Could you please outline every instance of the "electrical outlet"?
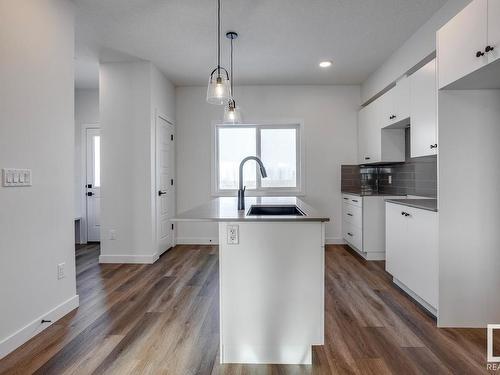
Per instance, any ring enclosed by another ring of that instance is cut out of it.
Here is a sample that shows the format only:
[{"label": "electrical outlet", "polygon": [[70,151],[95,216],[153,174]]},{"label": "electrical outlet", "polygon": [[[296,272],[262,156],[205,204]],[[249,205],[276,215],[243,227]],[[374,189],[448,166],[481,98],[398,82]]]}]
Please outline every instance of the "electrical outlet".
[{"label": "electrical outlet", "polygon": [[59,279],[63,279],[65,276],[65,263],[61,263],[57,265],[57,278]]},{"label": "electrical outlet", "polygon": [[230,244],[238,244],[239,242],[239,226],[237,225],[228,225],[227,228],[227,243]]},{"label": "electrical outlet", "polygon": [[112,240],[116,240],[116,231],[112,229],[113,230],[109,230],[109,239]]}]

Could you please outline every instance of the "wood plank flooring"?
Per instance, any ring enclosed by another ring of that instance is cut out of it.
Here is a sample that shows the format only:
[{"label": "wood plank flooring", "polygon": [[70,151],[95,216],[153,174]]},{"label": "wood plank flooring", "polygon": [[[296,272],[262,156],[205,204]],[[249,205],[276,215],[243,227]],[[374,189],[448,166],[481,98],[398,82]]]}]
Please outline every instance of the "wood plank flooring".
[{"label": "wood plank flooring", "polygon": [[165,253],[154,265],[98,265],[98,244],[77,248],[77,286],[81,306],[0,361],[1,374],[276,374],[486,374],[486,332],[481,329],[437,329],[434,319],[429,316],[392,283],[389,275],[384,270],[384,262],[366,262],[343,246],[328,246],[326,252],[326,345],[313,348],[313,366],[249,365],[220,365],[218,356],[219,336],[218,307],[218,254],[216,246],[178,246]]}]

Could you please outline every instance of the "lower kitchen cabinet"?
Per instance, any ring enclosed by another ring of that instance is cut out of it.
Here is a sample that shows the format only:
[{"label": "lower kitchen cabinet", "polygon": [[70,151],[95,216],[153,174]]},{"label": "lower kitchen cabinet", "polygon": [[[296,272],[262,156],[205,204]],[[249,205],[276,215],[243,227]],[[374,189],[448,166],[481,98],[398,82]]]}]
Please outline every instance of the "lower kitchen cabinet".
[{"label": "lower kitchen cabinet", "polygon": [[385,200],[392,197],[375,195],[369,196],[362,196],[351,194],[343,194],[343,219],[342,221],[343,235],[345,242],[367,260],[385,260]]},{"label": "lower kitchen cabinet", "polygon": [[387,202],[386,207],[386,269],[394,278],[394,282],[435,315],[437,314],[438,302],[438,212],[414,208]]}]

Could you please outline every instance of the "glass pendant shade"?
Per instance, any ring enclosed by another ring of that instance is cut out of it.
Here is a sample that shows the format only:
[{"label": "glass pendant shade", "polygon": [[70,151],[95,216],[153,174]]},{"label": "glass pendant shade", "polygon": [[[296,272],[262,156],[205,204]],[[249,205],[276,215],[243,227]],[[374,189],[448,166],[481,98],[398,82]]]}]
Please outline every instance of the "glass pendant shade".
[{"label": "glass pendant shade", "polygon": [[230,100],[226,106],[225,105],[223,122],[229,124],[241,124],[242,122],[242,118],[241,111],[240,107],[236,105],[236,103],[232,100]]},{"label": "glass pendant shade", "polygon": [[207,93],[207,102],[211,104],[219,105],[223,105],[227,103],[231,98],[230,82],[225,69],[221,68],[220,70],[220,74],[217,73],[217,68],[212,74],[209,79]]}]

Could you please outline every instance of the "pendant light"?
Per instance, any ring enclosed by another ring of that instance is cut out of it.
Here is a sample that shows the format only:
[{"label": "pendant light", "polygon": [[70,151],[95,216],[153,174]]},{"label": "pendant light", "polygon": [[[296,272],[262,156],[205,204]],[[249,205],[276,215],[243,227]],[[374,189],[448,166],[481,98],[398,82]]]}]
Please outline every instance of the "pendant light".
[{"label": "pendant light", "polygon": [[220,16],[221,7],[220,0],[217,0],[217,67],[211,72],[208,84],[207,95],[207,102],[211,104],[220,105],[224,105],[231,98],[229,80],[229,75],[226,69],[220,66],[220,31],[221,27]]},{"label": "pendant light", "polygon": [[230,40],[230,90],[231,98],[228,100],[224,110],[224,123],[233,123],[233,124],[242,122],[241,112],[234,99],[233,74],[233,40],[237,38],[238,34],[232,31],[226,33],[226,37]]}]

